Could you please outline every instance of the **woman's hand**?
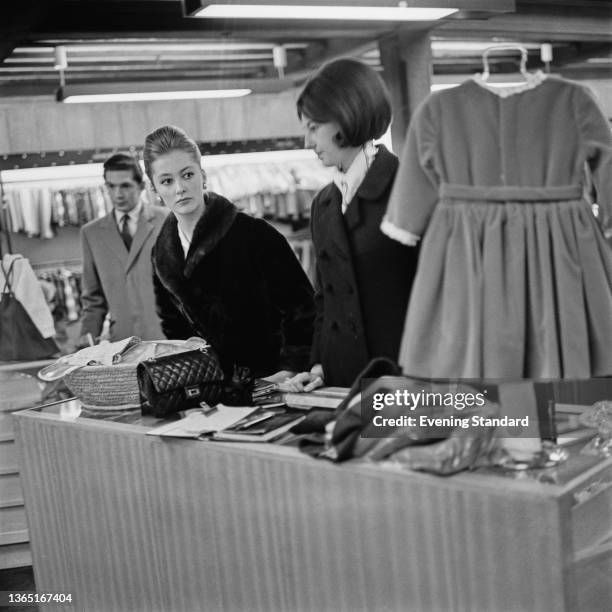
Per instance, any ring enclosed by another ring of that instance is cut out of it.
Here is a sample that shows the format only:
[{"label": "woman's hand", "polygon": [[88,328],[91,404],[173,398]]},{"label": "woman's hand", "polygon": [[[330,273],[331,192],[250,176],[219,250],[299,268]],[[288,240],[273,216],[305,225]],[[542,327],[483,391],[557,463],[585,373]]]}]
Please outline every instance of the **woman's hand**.
[{"label": "woman's hand", "polygon": [[264,377],[261,379],[274,383],[283,383],[294,376],[295,376],[295,372],[293,372],[286,370],[282,370],[276,373],[269,376]]},{"label": "woman's hand", "polygon": [[322,364],[316,364],[311,368],[310,372],[302,372],[287,380],[280,385],[283,391],[292,392],[309,392],[324,385],[324,378]]}]

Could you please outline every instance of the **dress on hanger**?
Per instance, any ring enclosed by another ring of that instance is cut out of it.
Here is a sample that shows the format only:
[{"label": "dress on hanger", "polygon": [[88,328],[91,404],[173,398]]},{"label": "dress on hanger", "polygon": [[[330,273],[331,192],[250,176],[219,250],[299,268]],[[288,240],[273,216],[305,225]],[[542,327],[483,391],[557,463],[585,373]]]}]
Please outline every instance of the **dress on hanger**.
[{"label": "dress on hanger", "polygon": [[[520,86],[498,90],[476,76],[457,87],[432,94],[420,106],[412,120],[382,230],[390,236],[409,245],[422,236],[421,254],[406,318],[399,359],[405,374],[424,377],[535,378],[577,378],[612,375],[612,252],[602,233],[612,230],[612,157],[610,127],[588,89],[570,81],[537,73]],[[585,166],[597,192],[599,219],[595,218],[583,192]]]}]

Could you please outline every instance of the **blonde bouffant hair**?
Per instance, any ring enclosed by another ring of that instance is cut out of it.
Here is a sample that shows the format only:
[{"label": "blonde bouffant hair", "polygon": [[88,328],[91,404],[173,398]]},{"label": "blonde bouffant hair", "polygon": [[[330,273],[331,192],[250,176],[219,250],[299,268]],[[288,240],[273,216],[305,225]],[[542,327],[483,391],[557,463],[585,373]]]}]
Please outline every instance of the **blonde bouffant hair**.
[{"label": "blonde bouffant hair", "polygon": [[198,146],[194,140],[188,136],[184,130],[178,127],[170,125],[166,125],[158,128],[146,136],[143,152],[143,158],[146,174],[153,185],[152,167],[153,163],[160,157],[176,150],[183,151],[190,155],[197,164],[201,166],[201,154]]}]

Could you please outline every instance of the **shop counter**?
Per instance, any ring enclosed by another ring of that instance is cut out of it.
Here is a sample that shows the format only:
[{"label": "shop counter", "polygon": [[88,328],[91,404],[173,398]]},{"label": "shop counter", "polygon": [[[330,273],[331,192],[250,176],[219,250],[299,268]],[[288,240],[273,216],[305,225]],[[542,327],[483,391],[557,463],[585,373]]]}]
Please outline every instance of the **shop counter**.
[{"label": "shop counter", "polygon": [[0,362],[0,569],[4,569],[31,565],[29,539],[14,438],[13,414],[20,409],[40,405],[43,400],[42,385],[36,378],[36,372],[45,365],[51,364],[53,360],[37,360],[39,361]]},{"label": "shop counter", "polygon": [[612,595],[612,460],[576,453],[559,467],[525,473],[506,473],[484,470],[445,477],[407,471],[394,465],[352,461],[340,465],[308,457],[292,447],[161,438],[144,433],[160,422],[139,417],[117,422],[83,417],[78,401],[74,400],[16,414],[16,428],[37,591],[71,594],[72,603],[46,605],[45,610],[124,611],[211,611],[311,612],[402,611],[611,610]]}]

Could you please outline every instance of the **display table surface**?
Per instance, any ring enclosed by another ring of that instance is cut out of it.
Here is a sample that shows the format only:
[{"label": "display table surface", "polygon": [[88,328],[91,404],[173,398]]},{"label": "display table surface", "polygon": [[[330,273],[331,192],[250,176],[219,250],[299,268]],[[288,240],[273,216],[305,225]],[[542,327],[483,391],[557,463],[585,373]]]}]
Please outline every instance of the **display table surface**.
[{"label": "display table surface", "polygon": [[[112,611],[334,611],[393,611],[610,610],[612,606],[612,485],[612,461],[576,454],[560,467],[526,473],[474,472],[442,477],[403,470],[393,465],[354,461],[339,465],[306,456],[293,447],[162,438],[144,433],[160,421],[135,417],[121,423],[84,417],[76,399],[16,414],[16,428],[37,591],[72,593],[72,604],[57,604],[57,610]],[[596,483],[600,492],[589,497],[585,492]]]}]

